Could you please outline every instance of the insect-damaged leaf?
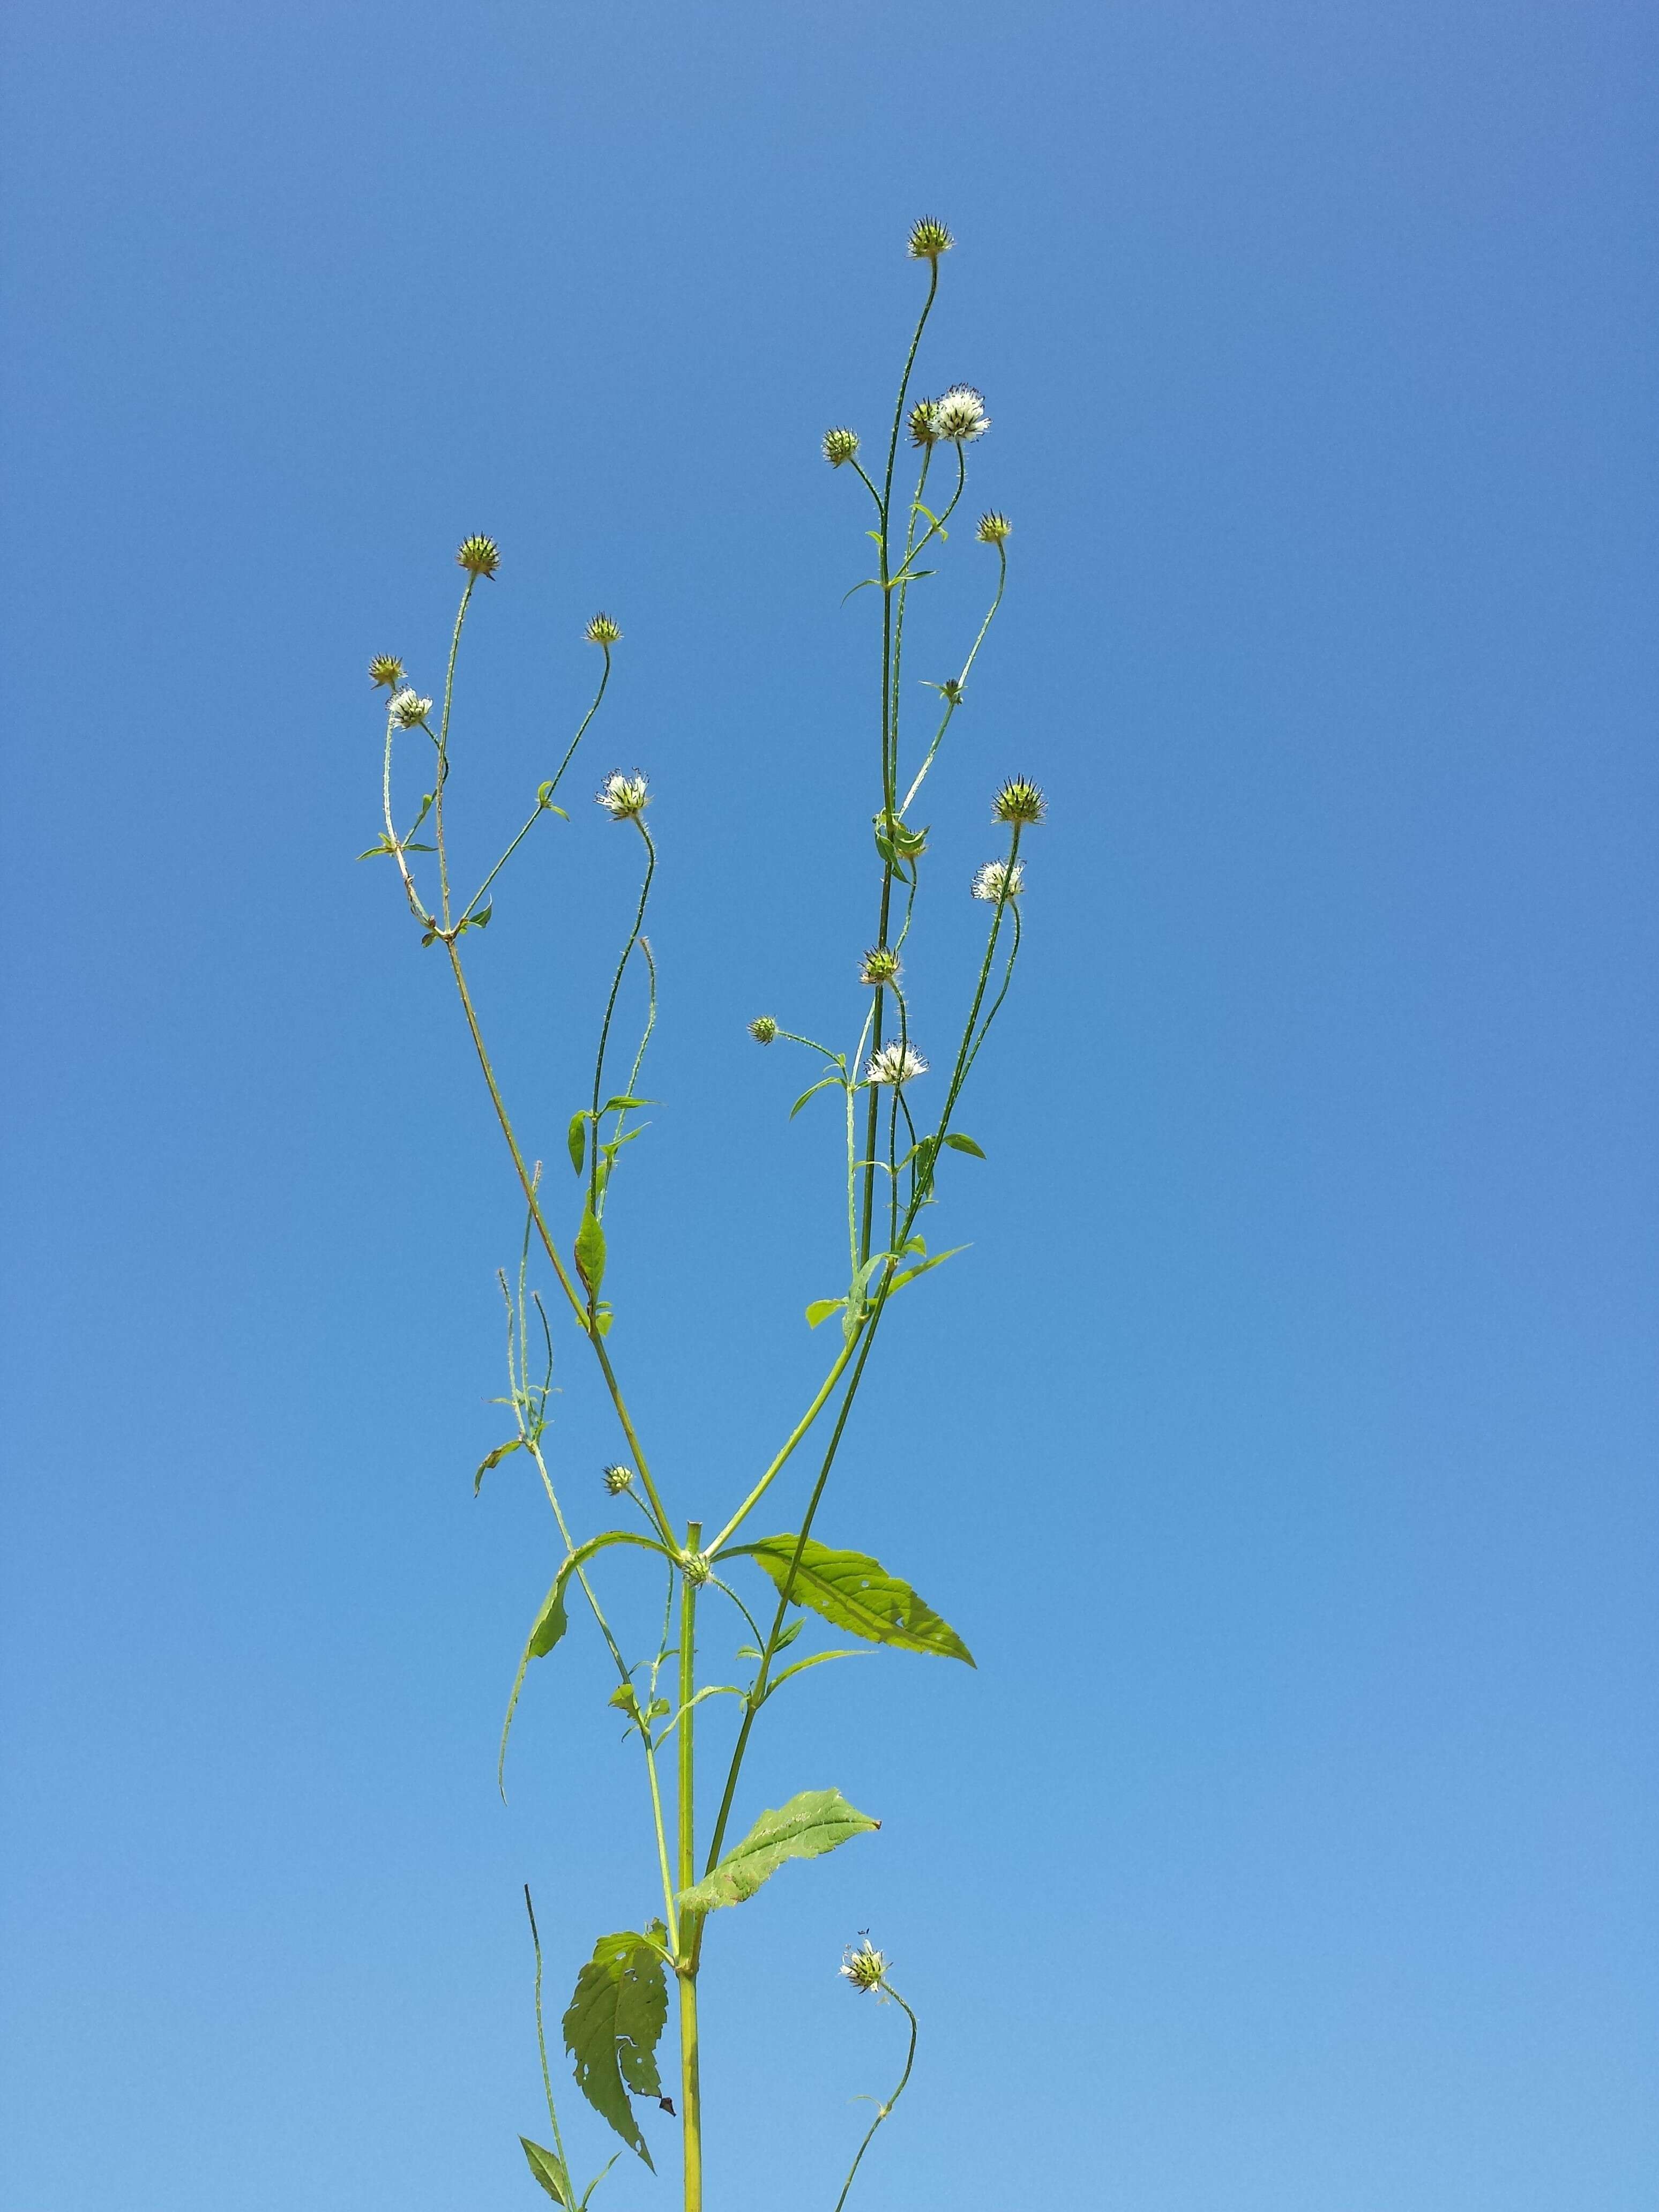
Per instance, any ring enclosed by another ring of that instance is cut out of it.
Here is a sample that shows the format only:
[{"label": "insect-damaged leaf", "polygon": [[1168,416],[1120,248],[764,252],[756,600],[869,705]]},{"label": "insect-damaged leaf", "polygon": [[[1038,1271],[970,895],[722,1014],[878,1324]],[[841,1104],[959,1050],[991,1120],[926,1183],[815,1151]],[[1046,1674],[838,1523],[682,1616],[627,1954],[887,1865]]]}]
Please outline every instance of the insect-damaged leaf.
[{"label": "insect-damaged leaf", "polygon": [[746,1838],[726,1853],[701,1882],[680,1894],[681,1911],[704,1911],[747,1900],[784,1863],[823,1855],[858,1834],[876,1830],[881,1824],[852,1808],[836,1790],[800,1792],[781,1808],[763,1812]]},{"label": "insect-damaged leaf", "polygon": [[[793,1601],[808,1607],[841,1629],[872,1641],[913,1651],[951,1656],[974,1665],[970,1652],[956,1632],[905,1583],[887,1572],[874,1558],[853,1552],[836,1550],[808,1538],[789,1593]],[[781,1595],[788,1583],[798,1538],[785,1534],[733,1549],[754,1558]]]},{"label": "insect-damaged leaf", "polygon": [[648,2166],[653,2164],[633,2112],[631,2095],[663,2095],[654,2053],[666,2016],[668,1991],[660,1954],[641,1935],[631,1931],[600,1937],[590,1961],[580,1970],[575,1991],[562,2021],[566,2046],[574,2062],[576,2082],[589,2102]]}]

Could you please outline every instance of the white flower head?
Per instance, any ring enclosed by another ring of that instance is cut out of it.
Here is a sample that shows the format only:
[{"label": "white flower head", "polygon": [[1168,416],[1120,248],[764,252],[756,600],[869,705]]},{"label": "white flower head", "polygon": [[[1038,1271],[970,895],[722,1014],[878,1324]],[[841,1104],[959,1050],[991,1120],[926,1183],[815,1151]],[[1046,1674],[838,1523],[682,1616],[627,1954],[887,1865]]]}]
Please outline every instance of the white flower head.
[{"label": "white flower head", "polygon": [[983,865],[973,878],[972,894],[975,898],[998,904],[1020,895],[1024,887],[1024,862],[1020,860],[994,860]]},{"label": "white flower head", "polygon": [[884,1044],[871,1057],[865,1072],[866,1083],[874,1085],[900,1085],[928,1072],[928,1063],[923,1055],[908,1042],[895,1039]]},{"label": "white flower head", "polygon": [[396,721],[404,728],[418,726],[423,721],[434,705],[431,698],[420,696],[412,688],[404,688],[395,694],[390,700],[390,712]]},{"label": "white flower head", "polygon": [[887,1956],[872,1945],[866,1934],[857,1947],[849,1946],[844,1953],[840,1974],[849,1980],[860,1993],[881,1990],[888,1964]]},{"label": "white flower head", "polygon": [[983,397],[975,388],[963,384],[948,390],[936,404],[939,436],[962,443],[978,439],[990,426],[990,419],[985,410]]},{"label": "white flower head", "polygon": [[613,820],[619,822],[641,816],[647,803],[647,778],[638,771],[631,776],[617,771],[607,777],[595,795],[597,803],[605,808]]}]

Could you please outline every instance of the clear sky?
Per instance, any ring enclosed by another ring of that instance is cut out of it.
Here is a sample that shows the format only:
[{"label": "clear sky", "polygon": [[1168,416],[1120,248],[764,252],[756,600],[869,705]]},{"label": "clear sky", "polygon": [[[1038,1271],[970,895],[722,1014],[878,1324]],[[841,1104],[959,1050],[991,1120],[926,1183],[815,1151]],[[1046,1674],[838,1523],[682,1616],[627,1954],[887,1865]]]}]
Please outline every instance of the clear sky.
[{"label": "clear sky", "polygon": [[[963,1164],[938,1230],[974,1249],[910,1295],[850,1444],[825,1531],[907,1571],[974,1644],[979,1671],[882,1655],[819,1672],[763,1742],[750,1808],[833,1782],[884,1821],[881,1835],[792,1872],[711,1939],[707,2065],[714,2212],[821,2205],[899,2052],[895,2016],[836,1978],[842,1945],[868,1926],[922,2019],[911,2094],[860,2181],[866,2212],[1644,2212],[1658,2199],[1655,1789],[1655,16],[1634,3],[21,1],[5,33],[6,2212],[475,2212],[537,2201],[514,2137],[539,2114],[520,1885],[535,1885],[556,1996],[601,1931],[649,1909],[636,1809],[597,1663],[575,1651],[526,1704],[511,1805],[495,1792],[495,1729],[551,1553],[545,1512],[509,1465],[472,1501],[471,1474],[499,1436],[501,1265],[518,1218],[436,956],[418,951],[382,867],[354,866],[373,840],[380,721],[368,655],[396,650],[431,688],[468,531],[500,540],[504,565],[478,611],[461,720],[468,836],[510,818],[593,674],[580,627],[600,605],[627,633],[605,721],[580,781],[646,769],[664,857],[655,926],[665,1011],[651,1095],[661,1098],[613,1235],[617,1329],[676,1495],[714,1512],[752,1469],[817,1375],[804,1302],[839,1287],[829,1121],[784,1115],[795,1085],[746,1042],[753,1012],[844,1023],[868,934],[869,596],[860,509],[817,440],[878,419],[919,290],[908,226],[923,212],[959,237],[923,368],[988,395],[975,501],[1006,507],[1012,582],[935,811],[942,882],[991,850],[982,810],[994,783],[1022,769],[1048,787],[1051,823],[1031,845],[1029,954],[968,1118],[988,1165]],[[628,894],[612,833],[582,799],[500,902],[477,948],[480,990],[534,1143],[550,1157],[575,1103],[602,963]],[[556,1462],[585,1522],[613,1444],[584,1370],[566,1358]],[[947,897],[918,966],[924,1007],[963,981],[969,902]],[[978,583],[945,580],[926,650],[953,652]],[[665,2206],[672,2191],[620,2167],[600,2202]],[[605,2134],[567,2100],[581,2163]]]}]

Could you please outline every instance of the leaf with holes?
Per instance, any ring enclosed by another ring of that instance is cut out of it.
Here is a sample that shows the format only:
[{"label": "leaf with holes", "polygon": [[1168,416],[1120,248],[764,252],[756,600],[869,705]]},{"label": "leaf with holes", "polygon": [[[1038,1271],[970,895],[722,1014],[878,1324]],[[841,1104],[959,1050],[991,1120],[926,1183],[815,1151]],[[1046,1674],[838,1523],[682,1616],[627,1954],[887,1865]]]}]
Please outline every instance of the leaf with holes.
[{"label": "leaf with holes", "polygon": [[631,2106],[632,2095],[663,2095],[654,2053],[667,2014],[666,1978],[659,1951],[641,1935],[629,1931],[599,1938],[591,1960],[580,1971],[574,1993],[562,2021],[566,2046],[574,2062],[577,2084],[589,2102],[650,2167],[653,2165]]},{"label": "leaf with holes", "polygon": [[903,1581],[888,1573],[874,1558],[849,1551],[836,1550],[808,1538],[792,1584],[790,1576],[798,1538],[785,1534],[734,1548],[737,1553],[753,1557],[781,1595],[787,1586],[792,1601],[810,1607],[837,1627],[874,1642],[911,1651],[951,1656],[974,1666],[970,1652],[957,1633]]},{"label": "leaf with holes", "polygon": [[878,1829],[880,1823],[853,1808],[837,1790],[800,1792],[781,1808],[763,1812],[747,1837],[727,1853],[701,1882],[679,1895],[682,1911],[704,1911],[746,1901],[781,1867],[791,1860],[822,1856],[857,1835]]}]

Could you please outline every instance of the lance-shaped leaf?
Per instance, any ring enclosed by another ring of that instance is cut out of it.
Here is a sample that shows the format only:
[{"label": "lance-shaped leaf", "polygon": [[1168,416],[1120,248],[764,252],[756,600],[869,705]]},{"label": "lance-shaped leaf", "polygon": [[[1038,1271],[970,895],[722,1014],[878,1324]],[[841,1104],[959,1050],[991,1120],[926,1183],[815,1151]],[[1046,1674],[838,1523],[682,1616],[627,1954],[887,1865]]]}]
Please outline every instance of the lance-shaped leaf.
[{"label": "lance-shaped leaf", "polygon": [[555,2153],[521,2136],[520,2142],[532,2172],[546,2192],[568,2212],[575,2212],[568,2172],[562,2161]]},{"label": "lance-shaped leaf", "polygon": [[780,1809],[763,1811],[747,1837],[723,1856],[700,1883],[681,1893],[678,1902],[683,1911],[705,1911],[747,1900],[781,1865],[793,1859],[819,1856],[860,1833],[878,1829],[880,1823],[853,1808],[836,1790],[801,1792]]},{"label": "lance-shaped leaf", "polygon": [[600,1222],[589,1207],[585,1210],[574,1247],[575,1261],[583,1282],[591,1295],[597,1295],[604,1276],[606,1255],[605,1237]]},{"label": "lance-shaped leaf", "polygon": [[479,1464],[475,1474],[475,1497],[478,1494],[484,1474],[499,1465],[505,1457],[521,1448],[524,1441],[523,1437],[515,1437],[489,1453]]},{"label": "lance-shaped leaf", "polygon": [[660,1952],[641,1935],[629,1931],[599,1938],[590,1961],[580,1968],[574,1996],[562,2020],[565,2045],[574,2063],[576,2081],[589,2102],[650,2167],[653,2163],[629,2100],[633,2095],[663,2095],[654,2054],[668,2009],[666,1980]]},{"label": "lance-shaped leaf", "polygon": [[498,1759],[498,1786],[504,1791],[504,1764],[509,1734],[529,1662],[550,1652],[562,1638],[567,1629],[566,1590],[570,1577],[599,1551],[617,1544],[627,1544],[661,1553],[663,1547],[650,1539],[624,1529],[602,1532],[579,1547],[564,1559],[536,1617],[520,1661],[505,1717]]},{"label": "lance-shaped leaf", "polygon": [[792,1601],[810,1607],[837,1627],[866,1639],[907,1650],[951,1656],[974,1666],[970,1652],[957,1633],[903,1581],[889,1574],[874,1558],[854,1552],[836,1550],[808,1538],[792,1584],[790,1575],[798,1539],[785,1534],[733,1549],[755,1559],[781,1595],[787,1587]]}]

